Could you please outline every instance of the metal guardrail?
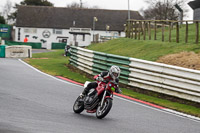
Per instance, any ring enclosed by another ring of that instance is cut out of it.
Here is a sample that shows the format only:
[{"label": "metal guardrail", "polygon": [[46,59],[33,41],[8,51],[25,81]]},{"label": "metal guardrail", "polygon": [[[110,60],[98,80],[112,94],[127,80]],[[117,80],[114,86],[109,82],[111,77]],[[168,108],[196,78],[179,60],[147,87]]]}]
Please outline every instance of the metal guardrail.
[{"label": "metal guardrail", "polygon": [[131,62],[130,67],[131,73],[129,76],[129,81],[130,81],[129,85],[134,86],[141,88],[166,94],[185,99],[197,102],[200,102],[200,72],[195,70],[188,69],[174,66],[158,63],[147,61],[131,58]]},{"label": "metal guardrail", "polygon": [[132,58],[103,53],[85,49],[76,47],[72,47],[72,54],[70,58],[70,63],[81,70],[93,75],[97,74],[103,71],[107,70],[113,65],[118,65],[122,71],[120,77],[120,82],[124,84],[140,88],[157,92],[189,100],[194,101],[200,103],[200,71],[183,68],[164,64],[153,62]]}]

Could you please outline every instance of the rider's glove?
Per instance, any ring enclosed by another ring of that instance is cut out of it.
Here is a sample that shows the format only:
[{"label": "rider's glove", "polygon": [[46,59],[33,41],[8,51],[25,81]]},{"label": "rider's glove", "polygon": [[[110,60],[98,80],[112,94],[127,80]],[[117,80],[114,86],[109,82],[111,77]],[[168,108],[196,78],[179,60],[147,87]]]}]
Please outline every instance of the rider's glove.
[{"label": "rider's glove", "polygon": [[96,80],[101,81],[105,80],[100,76],[96,78]]},{"label": "rider's glove", "polygon": [[114,92],[121,94],[122,92],[122,90],[118,88],[114,90],[116,91]]}]

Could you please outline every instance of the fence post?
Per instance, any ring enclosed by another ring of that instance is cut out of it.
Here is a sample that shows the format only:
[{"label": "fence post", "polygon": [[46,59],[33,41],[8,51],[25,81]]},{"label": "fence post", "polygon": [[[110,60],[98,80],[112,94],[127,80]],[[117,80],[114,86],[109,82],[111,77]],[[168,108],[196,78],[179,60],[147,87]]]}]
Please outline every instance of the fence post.
[{"label": "fence post", "polygon": [[146,40],[146,22],[144,20],[144,29],[143,33],[144,37],[144,40]]},{"label": "fence post", "polygon": [[186,32],[185,39],[185,43],[188,43],[188,21],[186,21]]},{"label": "fence post", "polygon": [[146,28],[145,24],[146,24],[144,20],[143,27],[144,27],[143,34],[143,38],[145,41],[146,37]]},{"label": "fence post", "polygon": [[176,42],[179,43],[179,22],[176,22]]},{"label": "fence post", "polygon": [[126,22],[125,27],[125,36],[127,39],[128,36],[128,32],[127,34],[128,26]]},{"label": "fence post", "polygon": [[164,25],[164,21],[162,21],[162,40],[164,43],[164,27],[165,29]]},{"label": "fence post", "polygon": [[171,22],[169,22],[169,42],[171,42]]},{"label": "fence post", "polygon": [[151,21],[149,21],[148,26],[148,28],[149,40],[151,40]]},{"label": "fence post", "polygon": [[130,37],[130,20],[128,20],[127,24],[128,22],[127,29],[127,34],[129,39]]},{"label": "fence post", "polygon": [[130,37],[132,40],[133,36],[133,32],[134,34],[133,27],[133,23],[134,22],[130,21]]},{"label": "fence post", "polygon": [[196,21],[196,44],[198,44],[199,40],[199,23],[200,22]]},{"label": "fence post", "polygon": [[139,28],[138,32],[139,30],[138,36],[139,41],[140,39],[140,34],[142,33],[140,33],[142,30],[142,25],[141,21],[139,21],[139,25],[138,30]]},{"label": "fence post", "polygon": [[137,39],[137,22],[135,20],[135,39]]},{"label": "fence post", "polygon": [[154,40],[157,40],[156,34],[157,32],[157,22],[155,20],[154,31],[155,29],[154,36]]}]

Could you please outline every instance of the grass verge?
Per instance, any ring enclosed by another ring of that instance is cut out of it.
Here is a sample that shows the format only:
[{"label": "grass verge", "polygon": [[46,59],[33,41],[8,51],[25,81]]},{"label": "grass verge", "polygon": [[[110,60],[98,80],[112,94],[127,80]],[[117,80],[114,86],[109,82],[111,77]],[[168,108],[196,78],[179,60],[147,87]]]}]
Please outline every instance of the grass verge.
[{"label": "grass verge", "polygon": [[87,48],[91,50],[98,51],[106,53],[115,54],[123,56],[131,57],[145,60],[152,61],[156,61],[161,57],[165,55],[183,52],[184,51],[192,51],[196,53],[199,53],[200,51],[200,45],[195,44],[175,43],[163,42],[156,40],[145,40],[147,41],[141,40],[137,40],[126,38],[118,38],[120,39],[115,39],[104,43],[100,43],[89,45]]},{"label": "grass verge", "polygon": [[[71,69],[67,67],[67,66],[69,62],[69,58],[63,56],[64,52],[63,50],[57,50],[54,52],[33,54],[33,58],[29,59],[30,58],[25,59],[26,62],[44,72],[54,76],[62,76],[73,80],[78,82],[83,83],[86,81],[91,81],[91,79],[84,75],[77,72],[71,71]],[[138,93],[128,89],[122,88],[123,92],[123,94],[135,98],[149,102],[165,107],[172,109],[189,114],[200,117],[200,108],[195,107],[190,105],[186,105],[184,104],[178,103],[163,99]]]}]

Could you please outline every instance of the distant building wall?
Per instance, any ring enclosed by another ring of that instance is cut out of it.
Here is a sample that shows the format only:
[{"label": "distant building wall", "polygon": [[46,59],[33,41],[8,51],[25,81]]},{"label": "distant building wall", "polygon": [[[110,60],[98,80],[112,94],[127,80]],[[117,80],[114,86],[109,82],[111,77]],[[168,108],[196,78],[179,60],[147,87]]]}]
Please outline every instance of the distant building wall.
[{"label": "distant building wall", "polygon": [[89,34],[85,34],[85,36],[81,35],[83,34],[79,34],[75,35],[70,33],[72,31],[69,29],[60,29],[46,28],[42,28],[24,27],[15,27],[15,41],[20,42],[24,42],[25,37],[27,37],[29,43],[30,42],[39,42],[42,44],[42,48],[45,48],[50,49],[51,43],[59,43],[63,42],[63,38],[65,40],[66,38],[66,41],[68,44],[75,45],[75,39],[76,41],[78,46],[88,46],[93,40],[93,33],[96,34],[98,34],[99,38],[98,42],[99,40],[100,42],[100,36],[112,36],[121,37],[125,37],[125,32],[120,32],[120,35],[118,31],[103,31],[95,30],[95,32],[94,33],[91,29],[89,32]]},{"label": "distant building wall", "polygon": [[194,10],[194,20],[200,20],[200,8],[198,8]]}]

